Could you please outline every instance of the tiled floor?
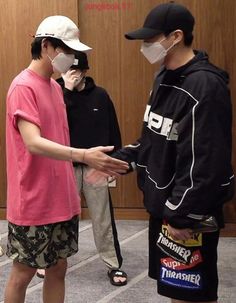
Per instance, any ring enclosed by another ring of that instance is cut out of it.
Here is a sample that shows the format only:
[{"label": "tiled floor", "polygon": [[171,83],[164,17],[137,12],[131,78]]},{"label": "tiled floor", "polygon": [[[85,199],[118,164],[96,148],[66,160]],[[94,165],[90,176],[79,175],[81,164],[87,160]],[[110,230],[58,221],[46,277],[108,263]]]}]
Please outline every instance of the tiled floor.
[{"label": "tiled floor", "polygon": [[[80,224],[80,249],[79,253],[69,259],[69,267],[66,280],[66,303],[104,303],[108,302],[115,303],[168,303],[168,299],[161,297],[156,294],[156,282],[147,277],[147,259],[148,255],[147,248],[147,229],[148,223],[145,221],[122,221],[117,221],[118,232],[124,260],[123,269],[128,272],[129,280],[127,285],[123,287],[116,287],[111,285],[108,280],[105,266],[100,260],[98,256],[94,245],[90,221],[82,221]],[[221,238],[219,246],[219,274],[220,278],[219,299],[219,303],[236,303],[236,238]],[[41,303],[42,280],[35,276],[28,289],[26,303]],[[11,262],[6,256],[0,257],[0,303],[3,303],[3,296],[6,279],[10,269]],[[6,221],[0,221],[0,233],[2,237],[1,243],[6,244],[7,230]]]}]

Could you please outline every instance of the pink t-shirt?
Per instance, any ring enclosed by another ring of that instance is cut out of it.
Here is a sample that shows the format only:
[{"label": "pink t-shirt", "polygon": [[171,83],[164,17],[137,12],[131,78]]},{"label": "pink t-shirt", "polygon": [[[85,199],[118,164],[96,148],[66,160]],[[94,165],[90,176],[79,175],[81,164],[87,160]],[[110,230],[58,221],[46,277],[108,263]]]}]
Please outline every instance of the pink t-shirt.
[{"label": "pink t-shirt", "polygon": [[80,199],[77,191],[75,178],[72,163],[65,161],[57,160],[29,153],[21,137],[17,124],[17,119],[22,118],[38,126],[41,131],[41,136],[45,138],[63,145],[69,146],[69,133],[65,107],[62,92],[60,87],[55,80],[42,77],[27,68],[17,76],[13,81],[9,89],[7,99],[6,136],[7,160],[7,219],[11,222],[18,225],[40,225],[58,222],[65,221],[80,213]]}]

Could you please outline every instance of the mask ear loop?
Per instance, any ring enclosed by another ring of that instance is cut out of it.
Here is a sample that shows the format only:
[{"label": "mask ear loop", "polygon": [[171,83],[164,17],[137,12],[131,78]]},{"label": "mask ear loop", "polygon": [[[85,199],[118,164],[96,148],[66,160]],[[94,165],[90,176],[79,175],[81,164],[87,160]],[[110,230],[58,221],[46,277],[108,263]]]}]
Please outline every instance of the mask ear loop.
[{"label": "mask ear loop", "polygon": [[[53,59],[47,54],[47,56],[52,63]],[[42,44],[45,43],[46,39],[45,37],[42,41]],[[47,48],[47,45],[46,46]]]},{"label": "mask ear loop", "polygon": [[[163,48],[165,48],[161,43],[162,42],[166,40],[171,33],[166,37],[165,37],[161,40],[156,43],[159,43],[161,44]],[[172,45],[168,48],[164,50],[167,52],[173,47],[174,47],[175,43],[174,45]]]},{"label": "mask ear loop", "polygon": [[167,38],[168,37],[164,37],[161,41],[157,41],[160,43],[166,40]]},{"label": "mask ear loop", "polygon": [[[177,41],[175,44],[173,41],[173,45],[172,45],[165,51],[168,51],[180,42],[181,41]],[[169,33],[168,37],[169,36],[174,33],[175,33],[175,31],[170,33]],[[163,41],[163,40],[162,39],[162,41]]]}]

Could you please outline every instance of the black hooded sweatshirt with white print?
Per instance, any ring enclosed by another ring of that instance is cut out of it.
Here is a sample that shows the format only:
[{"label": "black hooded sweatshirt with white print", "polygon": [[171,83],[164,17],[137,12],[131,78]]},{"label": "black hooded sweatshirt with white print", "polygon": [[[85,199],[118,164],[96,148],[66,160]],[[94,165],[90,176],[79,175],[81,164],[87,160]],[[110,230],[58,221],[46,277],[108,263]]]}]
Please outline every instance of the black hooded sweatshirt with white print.
[{"label": "black hooded sweatshirt with white print", "polygon": [[144,123],[141,138],[131,145],[126,146],[113,156],[136,164],[138,185],[144,194],[144,204],[148,212],[154,217],[164,219],[171,225],[178,228],[191,227],[195,220],[202,220],[204,215],[215,215],[219,224],[223,226],[222,211],[222,205],[233,197],[234,185],[234,177],[231,164],[232,115],[230,93],[228,87],[228,77],[227,73],[208,62],[208,57],[205,52],[195,51],[195,57],[185,65],[175,70],[168,70],[164,69],[157,75],[144,116]]}]

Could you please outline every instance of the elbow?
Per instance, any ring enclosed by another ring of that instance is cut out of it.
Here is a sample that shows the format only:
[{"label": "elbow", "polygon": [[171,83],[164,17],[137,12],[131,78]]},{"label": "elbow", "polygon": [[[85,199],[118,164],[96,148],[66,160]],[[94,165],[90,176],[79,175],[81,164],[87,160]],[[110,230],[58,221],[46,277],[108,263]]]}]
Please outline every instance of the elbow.
[{"label": "elbow", "polygon": [[28,144],[27,143],[26,147],[29,152],[29,153],[35,155],[33,154],[38,154],[37,148],[34,146],[36,145]]},{"label": "elbow", "polygon": [[34,155],[36,154],[40,154],[40,151],[38,147],[37,146],[36,142],[33,141],[25,143],[26,147],[26,148],[30,154]]}]

